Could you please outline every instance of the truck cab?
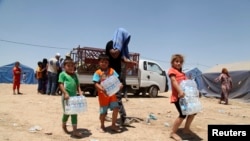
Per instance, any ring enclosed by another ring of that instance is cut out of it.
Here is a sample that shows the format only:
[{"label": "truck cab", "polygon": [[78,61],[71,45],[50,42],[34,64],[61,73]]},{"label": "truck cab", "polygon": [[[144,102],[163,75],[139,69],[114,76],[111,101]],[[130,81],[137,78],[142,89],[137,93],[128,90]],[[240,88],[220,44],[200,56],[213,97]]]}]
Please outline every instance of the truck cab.
[{"label": "truck cab", "polygon": [[139,66],[137,78],[138,83],[133,82],[133,81],[137,80],[128,74],[127,75],[126,81],[127,85],[127,91],[131,93],[131,92],[135,94],[135,95],[139,95],[141,92],[143,95],[147,94],[151,97],[156,97],[158,96],[158,92],[167,92],[169,88],[168,85],[168,81],[166,73],[157,62],[150,60],[140,59],[139,62]]}]

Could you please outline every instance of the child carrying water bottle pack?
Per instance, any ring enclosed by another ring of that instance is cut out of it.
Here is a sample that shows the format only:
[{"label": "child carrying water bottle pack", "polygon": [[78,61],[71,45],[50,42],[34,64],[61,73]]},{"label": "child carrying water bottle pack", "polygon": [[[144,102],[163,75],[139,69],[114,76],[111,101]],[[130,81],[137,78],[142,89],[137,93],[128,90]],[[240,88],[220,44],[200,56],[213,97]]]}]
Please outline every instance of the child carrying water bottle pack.
[{"label": "child carrying water bottle pack", "polygon": [[179,114],[177,118],[175,119],[170,136],[172,138],[175,140],[182,140],[182,139],[177,133],[177,131],[179,127],[182,123],[185,118],[186,118],[186,122],[183,130],[183,134],[192,135],[192,131],[190,130],[190,126],[196,114],[184,115],[186,114],[182,113],[181,107],[179,103],[180,100],[185,97],[186,94],[184,90],[181,88],[180,83],[185,80],[187,80],[187,78],[184,72],[182,72],[182,69],[184,61],[184,56],[180,54],[173,54],[171,60],[171,67],[168,71],[168,75],[171,81],[172,91],[171,97],[170,98],[170,102],[174,104]]},{"label": "child carrying water bottle pack", "polygon": [[[65,133],[69,134],[71,133],[67,130],[66,123],[67,122],[69,117],[71,117],[72,127],[73,125],[73,131],[71,135],[73,137],[80,138],[82,137],[81,133],[77,131],[77,113],[73,113],[65,114],[65,104],[69,103],[75,100],[75,99],[73,98],[77,96],[77,92],[81,97],[82,95],[82,90],[81,92],[79,81],[74,69],[75,67],[75,65],[72,59],[66,59],[64,62],[64,67],[65,71],[61,72],[59,76],[59,81],[58,79],[60,89],[62,92],[62,98],[63,112],[62,123],[62,127]],[[77,104],[73,102],[72,106],[77,106]],[[69,100],[70,98],[70,102]],[[76,108],[78,107],[74,107]]]}]

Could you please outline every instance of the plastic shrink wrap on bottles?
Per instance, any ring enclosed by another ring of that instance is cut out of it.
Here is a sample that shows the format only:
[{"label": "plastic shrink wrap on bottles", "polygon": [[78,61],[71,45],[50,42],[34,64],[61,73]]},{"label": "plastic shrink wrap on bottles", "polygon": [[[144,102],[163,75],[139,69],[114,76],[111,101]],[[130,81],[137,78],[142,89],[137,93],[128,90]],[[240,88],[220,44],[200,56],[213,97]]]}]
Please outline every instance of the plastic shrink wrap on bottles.
[{"label": "plastic shrink wrap on bottles", "polygon": [[105,89],[107,94],[110,96],[114,95],[116,93],[120,90],[120,83],[119,79],[115,76],[111,76],[109,77],[103,81],[102,80],[101,84],[104,88]]},{"label": "plastic shrink wrap on bottles", "polygon": [[183,115],[189,115],[197,113],[201,111],[202,110],[202,106],[200,101],[199,98],[199,92],[197,88],[197,85],[194,80],[183,80],[180,84],[181,89],[184,91],[185,95],[185,97],[184,98],[180,98],[179,102],[181,109]]},{"label": "plastic shrink wrap on bottles", "polygon": [[64,114],[65,114],[69,115],[82,113],[87,111],[87,101],[85,96],[72,96],[74,97],[70,97],[68,100],[64,100],[65,110],[64,109]]}]

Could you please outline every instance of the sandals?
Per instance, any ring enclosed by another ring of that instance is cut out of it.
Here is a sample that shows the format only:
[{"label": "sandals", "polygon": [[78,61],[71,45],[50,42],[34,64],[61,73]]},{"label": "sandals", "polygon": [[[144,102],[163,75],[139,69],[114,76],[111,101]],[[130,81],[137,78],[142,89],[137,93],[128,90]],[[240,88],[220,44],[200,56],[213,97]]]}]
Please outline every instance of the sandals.
[{"label": "sandals", "polygon": [[100,133],[105,133],[106,132],[105,128],[100,128],[98,129]]},{"label": "sandals", "polygon": [[82,134],[76,131],[74,132],[72,132],[71,137],[74,138],[79,139],[83,137]]},{"label": "sandals", "polygon": [[111,131],[112,131],[116,133],[121,133],[123,131],[118,127],[111,127]]},{"label": "sandals", "polygon": [[174,139],[176,141],[182,141],[182,138],[175,133],[171,133],[170,136],[170,138]]}]

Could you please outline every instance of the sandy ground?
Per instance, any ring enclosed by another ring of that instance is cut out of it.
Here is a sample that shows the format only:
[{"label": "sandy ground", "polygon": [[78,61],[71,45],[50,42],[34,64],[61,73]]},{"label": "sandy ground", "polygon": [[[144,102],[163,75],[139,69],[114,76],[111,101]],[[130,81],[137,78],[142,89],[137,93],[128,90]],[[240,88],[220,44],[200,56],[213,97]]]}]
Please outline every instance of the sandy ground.
[{"label": "sandy ground", "polygon": [[[12,95],[12,84],[0,84],[0,140],[3,141],[62,141],[74,140],[97,141],[168,141],[172,141],[169,135],[173,122],[177,116],[177,112],[173,104],[170,104],[169,99],[170,93],[160,93],[158,98],[150,98],[147,96],[137,96],[129,95],[129,102],[124,99],[124,103],[128,117],[135,119],[131,126],[123,127],[121,133],[114,133],[109,130],[105,133],[100,133],[98,129],[99,125],[98,101],[96,97],[87,96],[88,108],[87,112],[78,115],[78,128],[83,134],[83,138],[79,139],[75,139],[66,134],[62,130],[61,125],[62,109],[60,100],[60,96],[52,96],[37,94],[36,90],[37,86],[35,85],[21,85],[21,91],[24,95]],[[244,103],[237,100],[230,100],[228,105],[218,104],[218,99],[202,97],[201,100],[203,107],[203,109],[195,118],[191,128],[195,135],[191,140],[196,141],[202,140],[207,141],[207,129],[209,124],[250,124],[250,116],[249,103]],[[157,120],[151,120],[150,123],[146,123],[146,118],[151,112],[156,116]],[[111,122],[106,122],[107,129],[110,126]],[[68,128],[72,130],[70,122]],[[184,124],[179,128],[183,128]]]}]

